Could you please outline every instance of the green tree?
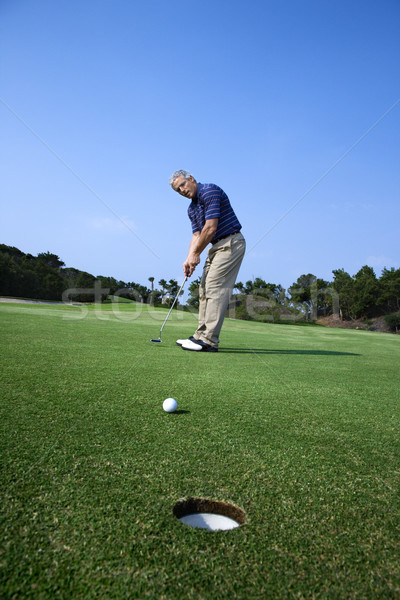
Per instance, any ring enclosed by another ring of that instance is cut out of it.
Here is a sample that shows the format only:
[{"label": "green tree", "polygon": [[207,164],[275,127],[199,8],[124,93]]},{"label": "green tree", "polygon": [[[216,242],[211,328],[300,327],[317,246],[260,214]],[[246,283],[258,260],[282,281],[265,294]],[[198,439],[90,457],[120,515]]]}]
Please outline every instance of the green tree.
[{"label": "green tree", "polygon": [[22,258],[27,255],[18,249],[18,248],[10,246],[4,244],[0,244],[0,253],[6,254],[11,257],[18,259]]},{"label": "green tree", "polygon": [[258,277],[257,276],[252,283],[252,287],[251,292],[255,293],[259,295],[263,295],[264,292],[267,287],[267,285],[266,281]]},{"label": "green tree", "polygon": [[385,321],[390,330],[396,333],[400,330],[400,313],[394,313],[396,314],[391,314],[385,315]]},{"label": "green tree", "polygon": [[49,253],[43,253],[34,258],[31,254],[25,254],[17,248],[1,244],[0,247],[0,293],[5,295],[50,300],[60,300],[63,288],[63,280],[60,274],[60,265],[64,264],[57,256]]},{"label": "green tree", "polygon": [[47,251],[46,253],[39,253],[37,256],[40,261],[42,261],[48,266],[55,269],[65,266],[65,264],[58,256]]},{"label": "green tree", "polygon": [[373,268],[366,265],[361,268],[354,277],[354,288],[355,292],[354,305],[354,311],[358,318],[362,317],[366,318],[376,316],[377,312],[377,303],[379,295],[379,284],[374,271]]},{"label": "green tree", "polygon": [[96,278],[90,273],[74,268],[66,268],[61,271],[65,284],[65,299],[78,302],[95,302],[95,294]]},{"label": "green tree", "polygon": [[150,295],[152,291],[145,286],[138,283],[131,282],[129,285],[129,297],[134,300],[144,302],[142,303],[147,303]]},{"label": "green tree", "polygon": [[149,277],[148,279],[151,283],[151,291],[148,297],[148,302],[152,305],[157,305],[162,303],[162,292],[158,290],[154,289],[154,277]]},{"label": "green tree", "polygon": [[17,292],[17,285],[20,278],[19,272],[20,270],[19,265],[12,254],[7,252],[3,244],[0,253],[0,294],[6,296],[19,295],[19,289]]},{"label": "green tree", "polygon": [[339,307],[340,317],[343,319],[356,319],[355,307],[354,305],[356,292],[354,279],[343,269],[332,270],[334,277],[332,286],[338,294],[339,298]]},{"label": "green tree", "polygon": [[379,279],[379,296],[377,303],[385,312],[400,311],[400,269],[391,268],[391,269],[384,268]]},{"label": "green tree", "polygon": [[174,279],[170,279],[167,285],[167,289],[171,296],[175,297],[178,291],[178,282]]},{"label": "green tree", "polygon": [[199,290],[201,279],[199,276],[198,278],[192,281],[191,282],[188,289],[189,291],[189,297],[187,303],[191,308],[198,309],[199,307]]},{"label": "green tree", "polygon": [[318,314],[325,313],[329,304],[327,294],[327,290],[330,284],[326,281],[318,278],[314,275],[309,273],[301,275],[293,285],[288,290],[291,296],[291,301],[297,304],[303,304],[305,307],[305,312],[311,319],[315,319],[318,315]]},{"label": "green tree", "polygon": [[251,294],[254,288],[254,282],[251,280],[249,280],[245,283],[244,288],[244,294],[246,295]]},{"label": "green tree", "polygon": [[158,283],[161,287],[161,291],[162,297],[164,296],[167,288],[167,281],[164,279],[160,279]]},{"label": "green tree", "polygon": [[257,278],[247,281],[245,285],[241,282],[236,283],[234,288],[241,292],[230,301],[235,303],[235,317],[241,319],[269,321],[278,321],[283,313],[287,314],[291,312],[287,307],[287,299],[284,290],[281,285],[267,282],[258,276]]},{"label": "green tree", "polygon": [[112,296],[119,290],[125,288],[126,284],[122,281],[118,282],[115,278],[107,276],[108,277],[99,275],[95,279],[100,282],[101,288],[108,289],[108,294]]}]

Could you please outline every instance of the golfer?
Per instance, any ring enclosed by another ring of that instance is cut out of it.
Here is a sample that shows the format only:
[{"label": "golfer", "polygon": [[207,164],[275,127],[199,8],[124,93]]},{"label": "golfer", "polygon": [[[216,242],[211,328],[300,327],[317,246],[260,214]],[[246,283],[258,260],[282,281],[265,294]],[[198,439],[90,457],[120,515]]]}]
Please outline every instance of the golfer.
[{"label": "golfer", "polygon": [[218,185],[198,183],[191,174],[183,170],[177,170],[170,178],[170,184],[174,190],[191,201],[187,211],[192,227],[192,236],[187,257],[183,264],[184,275],[190,277],[199,263],[201,252],[211,243],[202,274],[199,290],[199,310],[198,327],[193,336],[176,342],[182,349],[190,351],[218,352],[219,336],[246,247],[245,239],[241,233],[241,225],[232,209],[228,196]]}]

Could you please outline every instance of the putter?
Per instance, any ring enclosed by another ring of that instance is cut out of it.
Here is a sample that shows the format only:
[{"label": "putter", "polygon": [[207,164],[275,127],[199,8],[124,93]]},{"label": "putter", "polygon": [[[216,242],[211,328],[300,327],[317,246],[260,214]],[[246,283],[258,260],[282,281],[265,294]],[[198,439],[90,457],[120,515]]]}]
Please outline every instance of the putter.
[{"label": "putter", "polygon": [[185,278],[176,296],[164,322],[160,330],[159,338],[157,339],[151,339],[150,342],[155,343],[162,343],[161,335],[164,327],[177,300],[186,282],[188,277],[186,275]]}]

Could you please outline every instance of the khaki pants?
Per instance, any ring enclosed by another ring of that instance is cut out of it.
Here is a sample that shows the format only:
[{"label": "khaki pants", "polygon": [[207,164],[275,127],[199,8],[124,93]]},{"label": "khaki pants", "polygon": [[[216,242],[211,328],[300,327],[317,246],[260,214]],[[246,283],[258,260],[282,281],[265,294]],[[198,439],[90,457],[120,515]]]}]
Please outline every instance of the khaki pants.
[{"label": "khaki pants", "polygon": [[199,289],[199,322],[194,337],[214,346],[219,346],[219,336],[239,270],[245,252],[246,244],[243,235],[239,232],[219,241],[210,247],[204,267]]}]

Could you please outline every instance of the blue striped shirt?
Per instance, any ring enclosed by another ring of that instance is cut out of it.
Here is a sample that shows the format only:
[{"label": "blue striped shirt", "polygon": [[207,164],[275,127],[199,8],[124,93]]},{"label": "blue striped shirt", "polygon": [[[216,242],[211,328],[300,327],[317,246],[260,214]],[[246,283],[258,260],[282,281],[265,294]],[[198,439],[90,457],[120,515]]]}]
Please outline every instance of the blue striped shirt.
[{"label": "blue striped shirt", "polygon": [[197,196],[192,201],[188,208],[188,215],[192,225],[192,233],[200,232],[204,227],[206,220],[214,219],[218,219],[218,226],[216,232],[212,241],[223,236],[225,236],[240,230],[241,226],[233,210],[228,197],[224,191],[216,185],[212,184],[204,184],[198,183],[197,190]]}]

